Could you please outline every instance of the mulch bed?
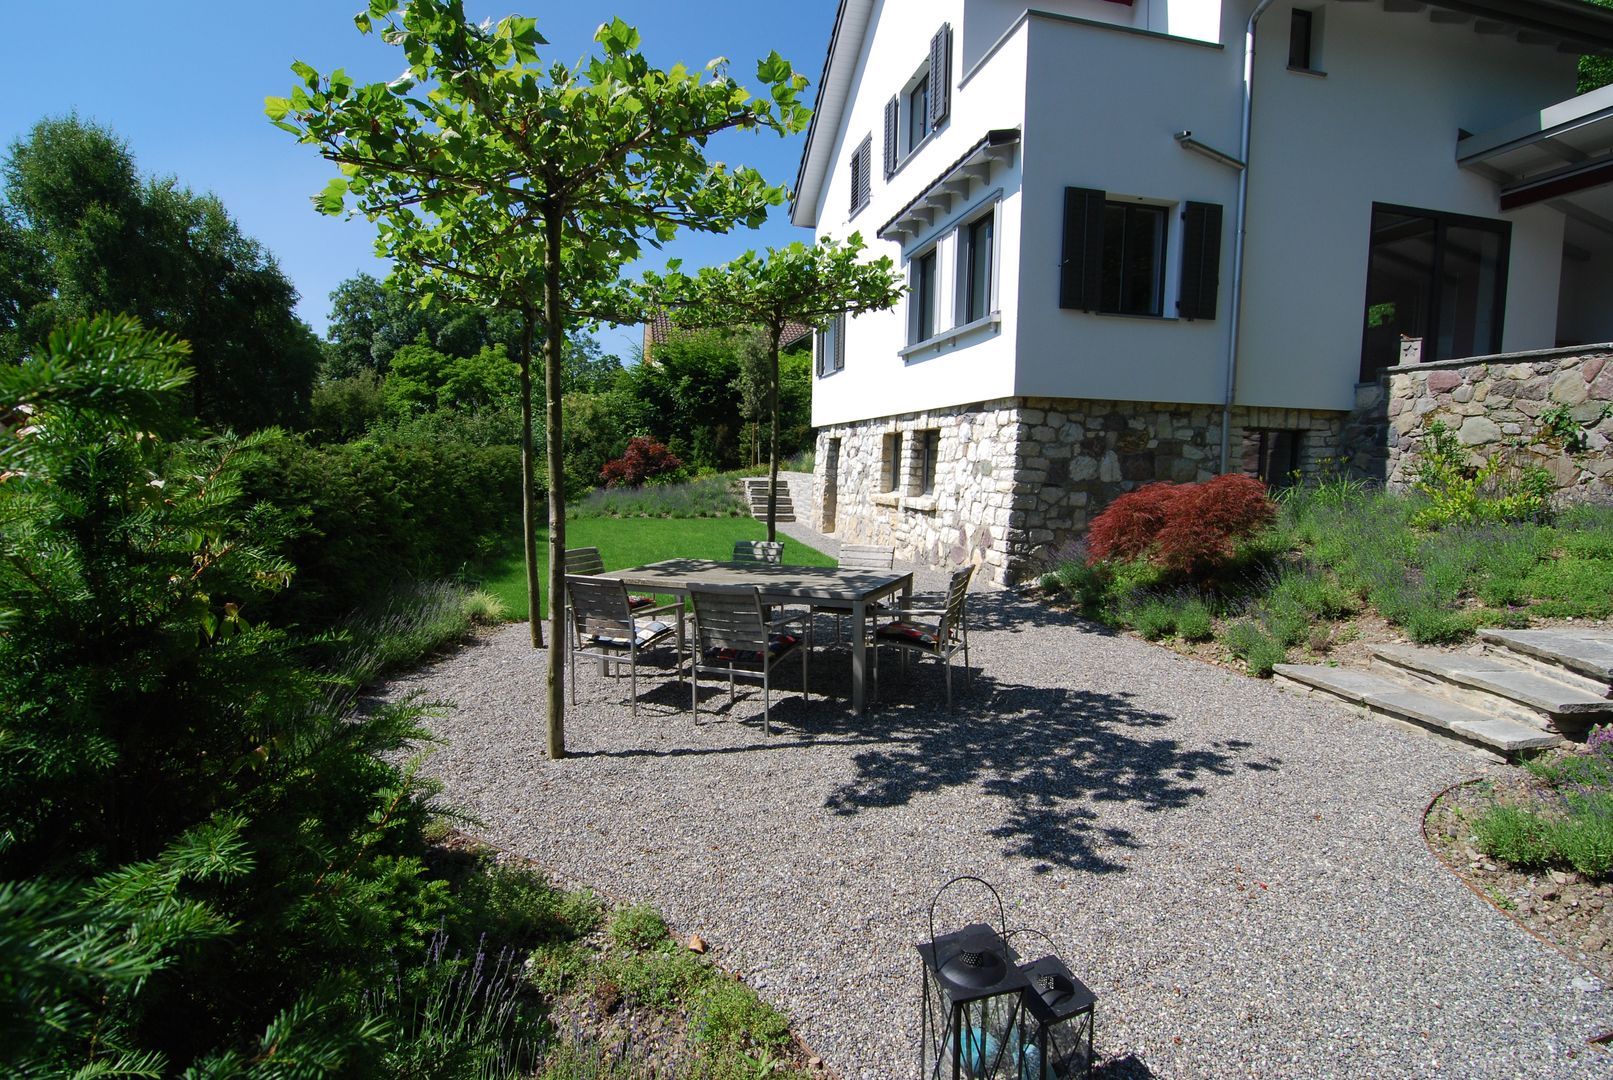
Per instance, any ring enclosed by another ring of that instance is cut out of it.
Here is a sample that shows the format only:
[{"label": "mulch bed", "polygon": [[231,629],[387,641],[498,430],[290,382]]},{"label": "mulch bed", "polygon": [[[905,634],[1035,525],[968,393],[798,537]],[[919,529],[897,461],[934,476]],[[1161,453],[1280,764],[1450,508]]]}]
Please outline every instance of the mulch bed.
[{"label": "mulch bed", "polygon": [[1433,852],[1468,886],[1534,936],[1581,964],[1605,982],[1613,985],[1613,882],[1594,882],[1566,869],[1524,872],[1496,862],[1478,849],[1471,823],[1495,801],[1521,803],[1539,799],[1546,788],[1522,769],[1503,777],[1468,782],[1449,789],[1436,798],[1425,817],[1424,834]]}]

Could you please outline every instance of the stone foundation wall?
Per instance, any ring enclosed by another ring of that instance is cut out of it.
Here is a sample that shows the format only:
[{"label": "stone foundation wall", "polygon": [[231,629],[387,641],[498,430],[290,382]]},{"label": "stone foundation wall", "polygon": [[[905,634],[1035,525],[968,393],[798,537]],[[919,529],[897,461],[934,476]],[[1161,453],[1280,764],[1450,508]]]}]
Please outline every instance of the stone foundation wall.
[{"label": "stone foundation wall", "polygon": [[1418,449],[1432,420],[1441,420],[1478,462],[1495,453],[1511,453],[1519,464],[1540,464],[1550,472],[1560,492],[1605,497],[1613,492],[1613,345],[1428,363],[1388,369],[1380,393],[1384,450],[1382,478],[1392,487],[1405,487],[1415,477]]},{"label": "stone foundation wall", "polygon": [[[1215,406],[1029,398],[1015,398],[830,427],[819,431],[814,491],[809,520],[823,530],[826,486],[834,483],[835,535],[844,542],[890,544],[902,558],[940,566],[974,564],[990,579],[1008,585],[1037,570],[1042,556],[1079,536],[1093,516],[1119,495],[1155,480],[1206,481],[1219,471],[1221,411]],[[1233,458],[1245,472],[1257,471],[1260,430],[1300,433],[1299,467],[1308,473],[1341,454],[1344,414],[1239,407],[1233,415]],[[930,493],[921,492],[922,432],[938,431],[936,480]],[[886,454],[892,432],[902,433],[901,469],[893,490]]]}]

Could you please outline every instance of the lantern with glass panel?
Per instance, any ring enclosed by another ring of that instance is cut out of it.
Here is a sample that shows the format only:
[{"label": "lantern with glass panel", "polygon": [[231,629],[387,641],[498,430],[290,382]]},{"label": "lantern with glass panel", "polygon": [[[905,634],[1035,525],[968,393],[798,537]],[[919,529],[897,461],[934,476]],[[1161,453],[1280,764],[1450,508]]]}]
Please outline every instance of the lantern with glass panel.
[{"label": "lantern with glass panel", "polygon": [[[1005,913],[995,889],[979,878],[964,876],[947,882],[929,906],[930,941],[917,946],[923,962],[923,1001],[921,1017],[921,1075],[925,1080],[998,1078],[1019,1080],[1028,985],[1004,937]],[[977,883],[991,893],[997,909],[997,926],[978,921],[938,937],[935,932],[935,908],[943,893],[961,882]]]}]

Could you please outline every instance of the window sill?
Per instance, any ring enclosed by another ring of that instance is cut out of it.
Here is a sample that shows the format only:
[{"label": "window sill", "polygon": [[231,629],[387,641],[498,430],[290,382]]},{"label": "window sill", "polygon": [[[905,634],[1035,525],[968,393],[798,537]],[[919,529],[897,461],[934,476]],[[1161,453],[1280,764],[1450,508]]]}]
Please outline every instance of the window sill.
[{"label": "window sill", "polygon": [[1169,315],[1158,315],[1134,314],[1115,312],[1092,311],[1085,313],[1107,319],[1130,319],[1158,323],[1163,323],[1183,321],[1179,316]]},{"label": "window sill", "polygon": [[871,198],[866,202],[853,208],[850,213],[847,220],[849,222],[855,220],[872,202]]},{"label": "window sill", "polygon": [[883,492],[873,494],[872,501],[875,505],[896,508],[900,506],[901,502],[901,496],[894,492]]},{"label": "window sill", "polygon": [[911,496],[903,498],[901,505],[902,509],[922,513],[934,513],[936,508],[936,501],[934,495],[922,495],[918,496]]},{"label": "window sill", "polygon": [[908,363],[931,358],[940,355],[943,350],[949,347],[956,348],[964,338],[992,336],[1000,333],[1002,320],[1001,312],[993,312],[985,317],[948,329],[922,341],[907,346],[899,351],[899,355]]},{"label": "window sill", "polygon": [[1292,73],[1306,75],[1318,78],[1327,78],[1327,72],[1317,69],[1300,67],[1289,65],[1287,70]]}]

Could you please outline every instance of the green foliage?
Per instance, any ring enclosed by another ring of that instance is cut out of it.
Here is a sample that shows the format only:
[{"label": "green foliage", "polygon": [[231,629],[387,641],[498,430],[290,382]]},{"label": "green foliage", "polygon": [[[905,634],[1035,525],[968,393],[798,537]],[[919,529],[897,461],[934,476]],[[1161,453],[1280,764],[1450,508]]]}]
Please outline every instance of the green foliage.
[{"label": "green foliage", "polygon": [[1496,805],[1486,809],[1474,822],[1474,832],[1481,850],[1490,855],[1520,868],[1537,868],[1550,863],[1552,854],[1549,826],[1539,815],[1517,806]]},{"label": "green foliage", "polygon": [[472,592],[450,581],[430,583],[402,582],[344,617],[315,647],[319,655],[335,654],[332,665],[357,685],[367,684],[389,670],[414,664],[448,644],[463,638],[471,626],[470,603]]},{"label": "green foliage", "polygon": [[1287,662],[1286,648],[1276,639],[1270,635],[1258,618],[1244,618],[1229,623],[1223,631],[1222,639],[1231,654],[1244,660],[1248,674],[1261,678],[1270,677],[1276,664]]},{"label": "green foliage", "polygon": [[669,930],[665,922],[658,912],[644,905],[634,905],[619,909],[611,918],[608,931],[612,942],[624,948],[641,951],[664,944],[669,939]]},{"label": "green foliage", "polygon": [[507,404],[515,400],[519,387],[519,372],[501,344],[486,346],[471,356],[451,356],[438,351],[422,340],[397,350],[393,355],[384,386],[386,406],[395,412],[404,413],[450,408],[475,409]]},{"label": "green foliage", "polygon": [[448,918],[449,938],[460,943],[478,940],[484,934],[494,940],[525,948],[576,941],[587,937],[601,922],[600,902],[589,892],[568,892],[553,887],[539,872],[519,864],[480,856],[457,884],[456,893],[460,903]]},{"label": "green foliage", "polygon": [[295,315],[296,291],[264,247],[244,234],[215,196],[194,194],[172,179],[141,180],[127,146],[110,131],[73,116],[42,121],[12,147],[3,167],[6,228],[0,234],[0,268],[11,267],[19,276],[0,278],[0,340],[9,339],[11,357],[42,350],[52,326],[105,311],[125,312],[189,342],[195,376],[190,385],[190,412],[209,423],[249,430],[303,419],[320,356],[316,337]]},{"label": "green foliage", "polygon": [[1475,466],[1455,435],[1441,420],[1429,420],[1417,457],[1416,489],[1427,498],[1428,504],[1411,515],[1411,523],[1418,528],[1439,529],[1453,525],[1535,520],[1544,520],[1549,514],[1554,481],[1541,466],[1511,467],[1500,454],[1493,454]]},{"label": "green foliage", "polygon": [[494,594],[484,590],[476,590],[466,595],[462,603],[462,609],[467,618],[474,624],[495,625],[508,621],[508,610],[503,600]]},{"label": "green foliage", "polygon": [[1175,634],[1177,628],[1178,612],[1175,606],[1163,598],[1155,598],[1148,601],[1131,616],[1135,628],[1146,640],[1153,641]]},{"label": "green foliage", "polygon": [[1201,599],[1194,597],[1187,600],[1177,612],[1177,632],[1186,642],[1201,642],[1211,640],[1214,635],[1213,615],[1208,605]]},{"label": "green foliage", "polygon": [[360,437],[372,421],[381,416],[386,406],[381,379],[372,372],[362,371],[350,376],[318,383],[312,391],[308,424],[310,437],[317,442],[344,442]]},{"label": "green foliage", "polygon": [[735,474],[720,474],[666,485],[647,485],[636,488],[597,489],[568,507],[568,515],[573,518],[693,518],[746,516],[749,508],[738,492]]}]

